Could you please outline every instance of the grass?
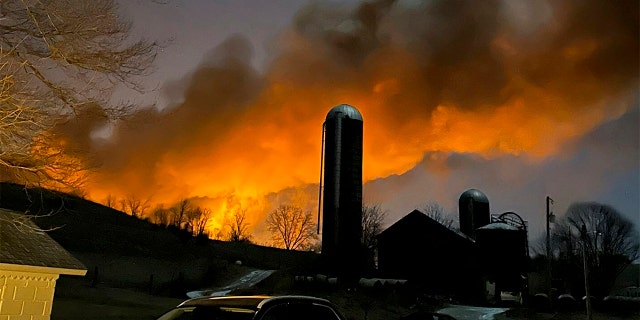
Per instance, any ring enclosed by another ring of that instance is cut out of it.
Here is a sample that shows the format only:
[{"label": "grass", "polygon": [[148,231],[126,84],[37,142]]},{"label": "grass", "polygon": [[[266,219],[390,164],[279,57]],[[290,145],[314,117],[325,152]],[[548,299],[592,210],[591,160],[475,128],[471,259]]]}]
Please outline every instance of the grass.
[{"label": "grass", "polygon": [[134,320],[154,319],[167,310],[184,300],[180,298],[153,295],[136,290],[128,289],[107,287],[100,285],[93,288],[85,278],[64,276],[59,279],[56,287],[51,320],[83,320],[87,319],[102,320],[111,319]]}]

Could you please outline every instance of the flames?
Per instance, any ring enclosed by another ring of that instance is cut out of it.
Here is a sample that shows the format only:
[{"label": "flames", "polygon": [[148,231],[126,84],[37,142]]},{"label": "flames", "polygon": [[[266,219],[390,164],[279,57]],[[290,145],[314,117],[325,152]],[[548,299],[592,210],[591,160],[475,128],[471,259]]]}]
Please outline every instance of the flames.
[{"label": "flames", "polygon": [[[297,202],[316,215],[319,177],[322,125],[327,112],[334,106],[345,102],[359,108],[364,120],[364,144],[363,167],[364,182],[406,172],[420,162],[427,151],[474,153],[489,158],[505,154],[523,155],[535,162],[562,154],[564,145],[603,122],[618,117],[631,109],[637,82],[637,29],[621,20],[637,11],[616,9],[616,5],[594,0],[589,6],[535,7],[526,29],[505,18],[513,8],[487,8],[488,3],[434,1],[432,5],[408,6],[408,2],[368,2],[347,10],[329,9],[318,5],[299,14],[291,29],[281,35],[278,54],[264,73],[250,67],[250,44],[241,37],[233,37],[218,46],[192,73],[166,90],[184,93],[165,109],[141,108],[130,122],[112,126],[109,136],[95,140],[89,147],[101,166],[87,184],[88,197],[101,203],[109,195],[122,198],[133,194],[154,204],[170,205],[184,198],[211,210],[210,231],[223,229],[225,222],[236,210],[246,210],[249,226],[259,243],[268,242],[263,218],[279,204]],[[615,37],[596,31],[599,25],[618,31]],[[611,15],[599,16],[603,9]]]}]

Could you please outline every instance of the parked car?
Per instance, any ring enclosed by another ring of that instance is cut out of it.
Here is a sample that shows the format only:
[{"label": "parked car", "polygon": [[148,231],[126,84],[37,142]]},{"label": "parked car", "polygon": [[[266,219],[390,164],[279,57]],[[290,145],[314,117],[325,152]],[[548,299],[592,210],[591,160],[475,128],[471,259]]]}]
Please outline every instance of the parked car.
[{"label": "parked car", "polygon": [[311,296],[293,295],[270,296],[264,295],[256,295],[254,296],[199,297],[187,300],[160,316],[156,320],[279,320],[347,320],[334,304],[326,299]]}]

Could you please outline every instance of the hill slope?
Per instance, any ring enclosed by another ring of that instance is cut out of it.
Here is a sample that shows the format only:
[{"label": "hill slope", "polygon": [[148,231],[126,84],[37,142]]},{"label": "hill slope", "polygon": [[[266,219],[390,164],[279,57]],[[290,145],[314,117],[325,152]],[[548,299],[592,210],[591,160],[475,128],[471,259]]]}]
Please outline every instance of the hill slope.
[{"label": "hill slope", "polygon": [[[122,288],[138,288],[183,297],[186,291],[205,287],[226,285],[237,276],[253,269],[289,269],[312,268],[318,257],[314,253],[290,251],[244,243],[235,243],[213,240],[199,240],[131,216],[109,207],[71,195],[39,188],[27,188],[17,184],[0,183],[0,207],[26,213],[32,216],[37,225],[46,230],[50,236],[85,264],[89,271],[86,277],[94,284],[100,283]],[[242,265],[237,265],[235,261],[242,261]]]}]

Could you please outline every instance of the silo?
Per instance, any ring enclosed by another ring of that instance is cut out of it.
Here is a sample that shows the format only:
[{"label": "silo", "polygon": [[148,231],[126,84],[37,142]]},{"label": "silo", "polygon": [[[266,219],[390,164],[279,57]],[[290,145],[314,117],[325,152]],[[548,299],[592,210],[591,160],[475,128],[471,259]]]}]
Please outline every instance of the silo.
[{"label": "silo", "polygon": [[357,278],[362,264],[361,258],[362,210],[362,156],[363,134],[363,120],[359,111],[351,105],[343,104],[334,107],[328,112],[323,127],[323,178],[324,184],[322,204],[322,256],[330,272],[334,273],[343,278]]},{"label": "silo", "polygon": [[489,202],[485,194],[476,189],[470,189],[461,194],[459,201],[459,215],[460,231],[471,238],[475,239],[475,230],[490,223],[491,220]]},{"label": "silo", "polygon": [[481,258],[481,269],[490,279],[494,280],[501,290],[514,291],[518,291],[522,289],[523,283],[523,276],[526,272],[526,268],[528,259],[527,248],[526,230],[518,228],[502,221],[488,224],[476,230],[476,242]]}]

